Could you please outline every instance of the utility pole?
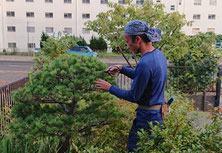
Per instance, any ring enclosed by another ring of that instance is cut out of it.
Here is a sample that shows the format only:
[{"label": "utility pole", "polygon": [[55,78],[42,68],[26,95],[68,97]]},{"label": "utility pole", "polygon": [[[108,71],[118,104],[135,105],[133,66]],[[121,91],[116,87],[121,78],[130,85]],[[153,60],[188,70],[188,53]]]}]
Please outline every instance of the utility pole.
[{"label": "utility pole", "polygon": [[4,32],[5,28],[4,21],[5,23],[4,19],[4,15],[2,14],[4,14],[4,10],[2,9],[4,9],[3,5],[3,1],[1,5],[0,3],[1,7],[0,5],[1,9],[2,13],[1,11],[2,15],[1,14],[2,18],[1,21],[2,19],[2,45],[4,51],[5,49],[5,30]]},{"label": "utility pole", "polygon": [[27,29],[26,27],[27,33],[27,42],[28,54],[28,56],[30,51],[29,46],[29,31],[28,26],[29,28],[29,22],[27,20]]}]

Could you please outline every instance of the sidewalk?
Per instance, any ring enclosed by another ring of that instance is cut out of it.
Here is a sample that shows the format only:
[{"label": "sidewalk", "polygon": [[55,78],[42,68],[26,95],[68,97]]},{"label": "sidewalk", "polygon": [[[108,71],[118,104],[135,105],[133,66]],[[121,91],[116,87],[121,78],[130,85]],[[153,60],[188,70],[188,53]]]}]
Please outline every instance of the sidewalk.
[{"label": "sidewalk", "polygon": [[33,56],[25,56],[11,55],[0,55],[0,61],[23,61],[32,62],[35,57]]}]

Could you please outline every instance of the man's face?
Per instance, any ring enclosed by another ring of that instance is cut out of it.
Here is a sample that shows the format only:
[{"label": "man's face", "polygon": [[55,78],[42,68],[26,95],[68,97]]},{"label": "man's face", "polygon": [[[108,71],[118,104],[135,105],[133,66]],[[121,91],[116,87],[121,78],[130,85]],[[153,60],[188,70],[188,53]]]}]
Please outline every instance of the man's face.
[{"label": "man's face", "polygon": [[130,50],[131,51],[135,54],[139,52],[140,50],[138,42],[135,40],[135,42],[133,42],[130,36],[131,35],[124,34],[124,38],[127,44],[127,46]]}]

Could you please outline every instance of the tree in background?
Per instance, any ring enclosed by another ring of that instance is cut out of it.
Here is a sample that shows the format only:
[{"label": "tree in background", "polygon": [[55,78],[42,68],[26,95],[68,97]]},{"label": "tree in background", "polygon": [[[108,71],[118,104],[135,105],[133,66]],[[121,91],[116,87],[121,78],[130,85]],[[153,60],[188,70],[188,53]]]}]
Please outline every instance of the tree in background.
[{"label": "tree in background", "polygon": [[87,42],[85,41],[84,37],[80,36],[79,39],[80,40],[76,43],[80,46],[88,46]]},{"label": "tree in background", "polygon": [[[212,44],[216,43],[215,42],[215,34],[213,33],[200,33],[194,36],[189,36],[186,42],[188,46],[189,50],[187,51],[185,55],[179,58],[175,58],[171,60],[171,63],[176,66],[185,66],[184,69],[179,70],[175,70],[169,71],[169,76],[173,76],[167,78],[171,81],[169,81],[170,84],[176,88],[181,90],[185,92],[189,92],[193,93],[193,91],[204,91],[207,87],[208,85],[213,83],[214,80],[215,82],[214,74],[216,74],[218,70],[218,61],[221,57],[221,53],[216,50],[212,50]],[[176,85],[175,82],[179,82]]]},{"label": "tree in background", "polygon": [[49,37],[46,33],[42,32],[41,37],[40,44],[40,48],[43,48],[43,42],[46,42]]},{"label": "tree in background", "polygon": [[216,34],[216,42],[222,42],[222,34],[218,34],[217,36]]},{"label": "tree in background", "polygon": [[142,6],[137,5],[130,0],[126,0],[126,5],[120,5],[116,3],[107,3],[110,9],[106,12],[102,12],[97,15],[97,19],[93,21],[89,21],[85,23],[88,29],[98,33],[102,37],[108,41],[111,48],[115,50],[126,50],[127,52],[127,47],[123,37],[123,31],[128,22],[132,20],[139,19],[145,21],[149,23],[151,27],[157,27],[162,29],[162,41],[154,44],[155,47],[161,49],[165,54],[168,59],[179,57],[185,55],[187,50],[186,37],[180,30],[184,25],[188,25],[192,22],[187,22],[184,15],[181,15],[177,12],[169,13],[165,13],[163,9],[164,6],[161,4],[155,4],[149,0],[145,0]]},{"label": "tree in background", "polygon": [[90,42],[89,47],[94,50],[96,50],[102,52],[107,50],[107,44],[105,40],[101,37],[97,38],[94,36],[92,36],[90,40]]},{"label": "tree in background", "polygon": [[[178,72],[172,74],[173,78],[172,79],[176,78],[179,83],[176,87],[185,88],[182,90],[194,89],[198,89],[202,90],[208,85],[212,82],[213,76],[217,71],[217,64],[220,57],[219,53],[212,50],[212,46],[215,42],[215,36],[208,34],[202,34],[195,36],[186,36],[181,30],[183,26],[187,25],[191,25],[192,22],[187,22],[184,15],[180,15],[179,12],[165,13],[163,9],[165,7],[161,4],[155,4],[149,0],[145,0],[142,6],[137,5],[130,0],[126,0],[126,5],[120,5],[116,3],[109,3],[110,10],[106,12],[99,13],[96,20],[86,22],[87,29],[97,32],[101,36],[108,40],[109,44],[114,50],[127,51],[127,47],[123,37],[123,31],[128,22],[132,20],[139,19],[145,21],[149,23],[151,27],[159,27],[162,31],[162,40],[157,43],[153,43],[154,47],[163,51],[170,64],[178,66],[187,66],[188,68],[186,71],[182,70]],[[127,61],[127,59],[123,53],[123,55]],[[186,75],[185,79],[182,78]]]}]

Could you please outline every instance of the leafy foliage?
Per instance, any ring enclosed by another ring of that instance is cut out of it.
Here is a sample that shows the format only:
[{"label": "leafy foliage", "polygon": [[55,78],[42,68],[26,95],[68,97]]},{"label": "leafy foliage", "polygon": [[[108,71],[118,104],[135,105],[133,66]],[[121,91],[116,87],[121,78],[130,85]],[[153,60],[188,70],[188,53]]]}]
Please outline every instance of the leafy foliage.
[{"label": "leafy foliage", "polygon": [[176,100],[172,105],[171,103],[171,108],[170,115],[167,116],[162,127],[156,126],[151,125],[152,131],[151,135],[152,139],[150,139],[148,133],[144,131],[139,132],[140,140],[138,144],[138,151],[143,152],[154,152],[156,153],[175,152],[221,152],[221,143],[222,139],[221,130],[222,122],[221,113],[215,113],[212,118],[212,123],[206,125],[204,129],[201,129],[195,126],[192,119],[190,114],[193,110],[192,103],[186,98],[176,91],[177,95]]},{"label": "leafy foliage", "polygon": [[216,42],[222,42],[222,34],[218,34],[217,36],[216,34]]},{"label": "leafy foliage", "polygon": [[42,32],[40,43],[40,48],[43,48],[43,42],[46,42],[49,37],[46,33]]},{"label": "leafy foliage", "polygon": [[[114,80],[109,76],[104,75],[106,74],[99,72],[107,68],[103,63],[99,62],[95,58],[83,56],[65,54],[50,61],[50,63],[44,64],[43,63],[42,70],[34,73],[29,83],[27,83],[25,87],[15,92],[14,99],[18,104],[13,108],[12,115],[15,119],[11,127],[12,131],[14,131],[17,137],[32,139],[51,136],[62,136],[62,133],[68,133],[70,134],[81,130],[92,125],[98,125],[104,122],[104,124],[109,122],[119,113],[115,113],[111,104],[105,103],[110,97],[100,92],[95,91],[94,83],[97,78],[102,78],[114,84]],[[77,105],[77,109],[75,114],[72,105],[82,100],[84,104]],[[27,135],[22,136],[25,132]],[[111,118],[107,116],[112,116]]]},{"label": "leafy foliage", "polygon": [[185,16],[181,15],[177,12],[169,13],[165,13],[163,9],[165,7],[161,4],[155,4],[148,0],[144,1],[142,6],[137,5],[130,0],[126,1],[126,5],[120,5],[116,3],[109,3],[110,10],[98,14],[97,19],[93,21],[88,21],[86,24],[89,30],[93,30],[110,42],[109,44],[115,52],[121,49],[126,52],[127,48],[126,44],[123,38],[123,33],[124,28],[129,21],[137,19],[143,20],[148,22],[151,27],[159,27],[162,31],[162,41],[153,44],[155,47],[161,49],[164,53],[169,62],[175,66],[184,66],[188,68],[184,69],[174,71],[170,71],[169,75],[170,83],[175,87],[183,91],[187,91],[190,90],[194,91],[199,90],[204,90],[208,85],[212,83],[214,75],[217,71],[218,60],[220,57],[220,53],[212,49],[212,46],[215,42],[215,36],[213,33],[199,34],[195,36],[186,36],[181,30],[184,25],[191,25],[192,23],[185,20]]},{"label": "leafy foliage", "polygon": [[85,41],[84,37],[80,36],[79,39],[80,40],[76,43],[80,46],[88,46],[87,42]]},{"label": "leafy foliage", "polygon": [[116,3],[109,3],[108,5],[110,9],[106,12],[102,12],[97,15],[97,19],[93,21],[86,22],[87,28],[96,32],[102,37],[108,40],[110,46],[113,50],[117,50],[121,49],[127,51],[127,47],[123,37],[123,31],[128,22],[132,20],[139,19],[146,21],[150,24],[151,27],[157,27],[162,29],[162,41],[158,43],[154,44],[156,48],[162,49],[162,50],[168,58],[173,57],[179,57],[185,55],[185,50],[183,48],[187,47],[184,44],[185,35],[180,31],[183,26],[190,23],[185,20],[185,16],[181,15],[177,12],[171,13],[168,14],[164,12],[162,4],[155,4],[149,0],[145,0],[142,6],[137,5],[130,0],[126,0],[126,5],[120,5]]},{"label": "leafy foliage", "polygon": [[63,36],[59,33],[57,37],[53,36],[48,38],[46,42],[45,40],[43,43],[43,48],[41,50],[43,55],[48,58],[51,59],[58,56],[59,55],[66,53],[69,48],[71,48],[76,45],[79,40],[80,39],[74,36],[64,35]]},{"label": "leafy foliage", "polygon": [[106,51],[107,47],[107,44],[105,40],[101,37],[97,38],[94,36],[92,36],[90,40],[90,45],[88,46],[94,50],[96,50],[102,52]]},{"label": "leafy foliage", "polygon": [[92,133],[92,129],[110,124],[115,121],[116,118],[120,118],[124,115],[118,111],[113,103],[109,101],[113,98],[109,94],[97,91],[94,85],[95,81],[99,78],[106,80],[115,85],[115,79],[107,75],[102,71],[106,69],[107,65],[99,61],[94,57],[81,56],[76,54],[72,54],[66,53],[68,48],[75,45],[78,39],[72,36],[66,36],[52,37],[48,38],[46,42],[43,43],[43,47],[40,54],[36,59],[33,73],[29,73],[29,81],[24,88],[18,90],[13,94],[13,98],[17,105],[13,107],[12,116],[13,121],[10,125],[10,132],[15,136],[16,140],[30,141],[40,145],[41,140],[46,141],[47,139],[54,140],[59,143],[57,146],[58,152],[65,152],[69,147],[70,140],[75,136],[81,137],[86,135],[90,136]]},{"label": "leafy foliage", "polygon": [[[187,67],[180,70],[173,71],[175,70],[169,71],[169,76],[170,84],[174,86],[176,88],[181,90],[185,92],[190,91],[203,91],[210,84],[215,80],[214,75],[215,74],[217,73],[218,69],[218,60],[220,59],[221,55],[218,51],[212,49],[212,45],[215,41],[215,35],[211,33],[201,33],[199,34],[194,36],[190,36],[188,40],[187,41],[189,48],[188,52],[182,57],[180,58],[175,58],[171,60],[172,64],[176,66],[183,66]],[[175,82],[179,82],[177,83],[175,85]]]}]

